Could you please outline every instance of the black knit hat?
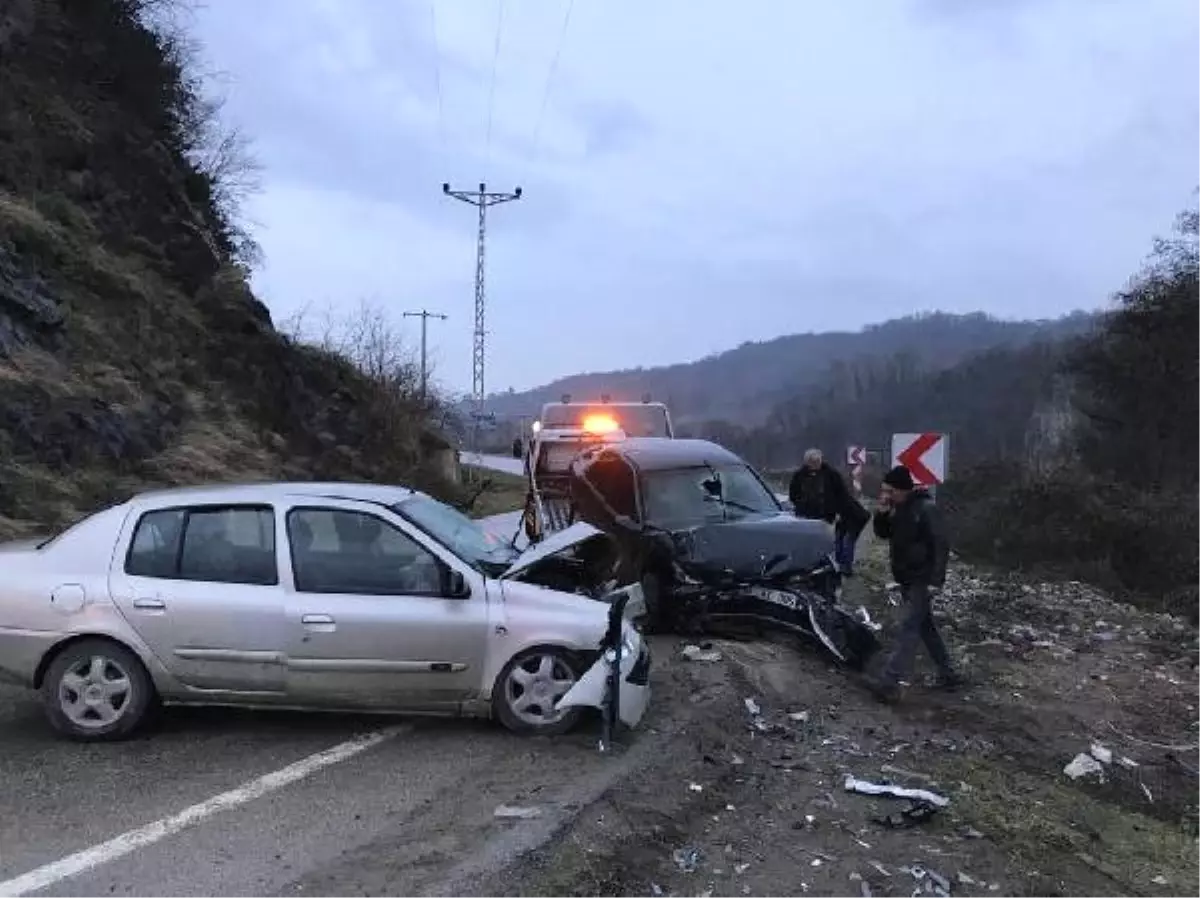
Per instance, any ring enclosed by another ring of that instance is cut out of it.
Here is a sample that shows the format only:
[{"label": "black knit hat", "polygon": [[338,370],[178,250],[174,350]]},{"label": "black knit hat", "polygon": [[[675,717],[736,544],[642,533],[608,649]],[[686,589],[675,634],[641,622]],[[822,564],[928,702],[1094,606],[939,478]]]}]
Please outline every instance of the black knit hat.
[{"label": "black knit hat", "polygon": [[908,491],[913,490],[915,485],[910,472],[906,466],[898,465],[886,473],[883,478],[883,483],[896,489]]}]

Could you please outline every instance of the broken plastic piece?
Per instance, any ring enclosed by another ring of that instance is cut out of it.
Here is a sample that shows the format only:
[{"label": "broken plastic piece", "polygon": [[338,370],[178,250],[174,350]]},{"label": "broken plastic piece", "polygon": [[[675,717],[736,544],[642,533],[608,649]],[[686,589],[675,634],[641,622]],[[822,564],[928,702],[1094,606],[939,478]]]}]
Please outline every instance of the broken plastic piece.
[{"label": "broken plastic piece", "polygon": [[1063,769],[1063,773],[1073,780],[1090,775],[1097,775],[1102,781],[1104,777],[1102,765],[1090,754],[1080,753]]},{"label": "broken plastic piece", "polygon": [[899,798],[907,798],[916,801],[926,802],[939,808],[943,808],[949,805],[949,799],[945,797],[925,789],[913,789],[887,784],[880,784],[858,779],[848,774],[843,785],[846,791],[870,795],[889,795]]},{"label": "broken plastic piece", "polygon": [[807,722],[809,718],[809,713],[806,709],[802,711],[788,713],[788,719],[797,722]]},{"label": "broken plastic piece", "polygon": [[1090,750],[1090,755],[1103,764],[1111,764],[1113,758],[1111,750],[1097,743],[1092,743]]},{"label": "broken plastic piece", "polygon": [[761,714],[761,708],[753,698],[748,697],[744,699],[744,703],[747,710],[751,715],[757,716]]},{"label": "broken plastic piece", "polygon": [[504,819],[529,819],[539,817],[542,812],[541,808],[535,807],[526,807],[503,805],[499,805],[494,812],[494,817]]}]

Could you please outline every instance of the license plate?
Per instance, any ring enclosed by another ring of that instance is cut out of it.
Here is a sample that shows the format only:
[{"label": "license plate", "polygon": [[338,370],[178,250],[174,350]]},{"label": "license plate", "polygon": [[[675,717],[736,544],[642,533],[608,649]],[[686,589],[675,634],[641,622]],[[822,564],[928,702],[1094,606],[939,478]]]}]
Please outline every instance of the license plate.
[{"label": "license plate", "polygon": [[761,587],[753,587],[750,591],[750,595],[757,599],[773,603],[793,610],[797,608],[799,604],[798,598],[793,594],[789,592]]}]

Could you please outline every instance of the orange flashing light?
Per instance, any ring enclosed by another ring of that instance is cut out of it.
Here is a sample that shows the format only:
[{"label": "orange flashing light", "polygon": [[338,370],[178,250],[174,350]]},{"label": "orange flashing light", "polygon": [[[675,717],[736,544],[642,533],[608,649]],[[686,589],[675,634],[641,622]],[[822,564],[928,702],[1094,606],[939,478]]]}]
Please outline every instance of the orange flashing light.
[{"label": "orange flashing light", "polygon": [[594,434],[604,434],[613,432],[619,429],[618,423],[611,415],[605,414],[592,414],[586,416],[583,420],[583,428],[586,432]]}]

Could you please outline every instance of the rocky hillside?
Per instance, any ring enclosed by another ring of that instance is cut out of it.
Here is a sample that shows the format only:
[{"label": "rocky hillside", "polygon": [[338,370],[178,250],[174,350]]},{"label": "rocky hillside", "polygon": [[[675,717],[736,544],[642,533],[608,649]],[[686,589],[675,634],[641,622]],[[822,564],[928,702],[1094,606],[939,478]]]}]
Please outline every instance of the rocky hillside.
[{"label": "rocky hillside", "polygon": [[337,353],[298,344],[280,334],[248,286],[244,242],[236,229],[227,195],[228,167],[204,163],[204,148],[222,139],[191,71],[186,40],[164,29],[147,27],[145,17],[163,6],[153,0],[0,0],[0,536],[58,524],[143,485],[221,479],[342,477],[413,481],[441,489],[423,461],[432,439],[427,432],[428,409],[417,402],[406,378],[394,372],[368,372]]}]

